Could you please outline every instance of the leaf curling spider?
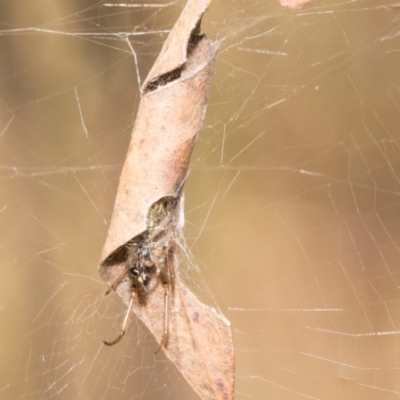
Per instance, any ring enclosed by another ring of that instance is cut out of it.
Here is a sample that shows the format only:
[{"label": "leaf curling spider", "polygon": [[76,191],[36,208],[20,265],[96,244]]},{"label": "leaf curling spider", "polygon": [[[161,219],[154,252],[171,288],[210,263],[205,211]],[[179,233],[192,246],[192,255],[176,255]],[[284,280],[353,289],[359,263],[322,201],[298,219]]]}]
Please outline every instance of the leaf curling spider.
[{"label": "leaf curling spider", "polygon": [[[170,297],[174,289],[174,279],[175,235],[178,223],[177,214],[179,199],[172,197],[165,197],[152,205],[147,216],[147,230],[136,237],[125,246],[125,254],[124,271],[106,291],[105,296],[114,290],[128,277],[131,284],[131,295],[122,325],[118,335],[113,341],[102,341],[105,345],[112,346],[118,343],[125,335],[129,322],[129,318],[136,295],[139,305],[145,306],[147,296],[161,283],[164,290],[164,323],[163,334],[159,346],[154,353],[158,353],[162,348],[167,346],[169,338],[169,327]],[[153,282],[153,278],[157,278],[158,282]]]}]

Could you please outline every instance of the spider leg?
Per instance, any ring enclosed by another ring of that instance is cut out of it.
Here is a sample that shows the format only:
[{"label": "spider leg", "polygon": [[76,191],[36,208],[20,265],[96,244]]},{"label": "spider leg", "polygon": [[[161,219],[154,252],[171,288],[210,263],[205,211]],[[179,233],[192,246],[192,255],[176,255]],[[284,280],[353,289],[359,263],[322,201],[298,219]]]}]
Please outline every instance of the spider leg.
[{"label": "spider leg", "polygon": [[174,289],[174,281],[173,256],[173,250],[171,249],[168,253],[166,262],[167,268],[167,273],[160,271],[160,277],[164,290],[164,325],[163,334],[159,345],[155,352],[156,355],[162,348],[167,346],[169,338],[169,328],[170,306],[170,294]]},{"label": "spider leg", "polygon": [[170,287],[169,283],[163,283],[164,293],[164,325],[163,334],[159,345],[155,352],[156,355],[162,348],[167,346],[169,338],[169,323],[170,301],[169,297],[170,293]]},{"label": "spider leg", "polygon": [[128,272],[126,268],[123,273],[114,281],[110,287],[108,287],[104,293],[104,296],[106,296],[119,285],[127,274]]},{"label": "spider leg", "polygon": [[175,248],[173,247],[169,250],[168,255],[167,266],[167,270],[170,286],[171,284],[172,291],[174,291],[175,285],[175,271],[174,266],[175,252]]},{"label": "spider leg", "polygon": [[135,294],[135,292],[132,292],[132,293],[127,310],[124,319],[123,323],[118,336],[116,339],[110,342],[106,341],[103,341],[104,344],[108,346],[112,346],[119,342],[122,338],[126,332],[128,325],[129,321],[129,317],[132,307]]}]

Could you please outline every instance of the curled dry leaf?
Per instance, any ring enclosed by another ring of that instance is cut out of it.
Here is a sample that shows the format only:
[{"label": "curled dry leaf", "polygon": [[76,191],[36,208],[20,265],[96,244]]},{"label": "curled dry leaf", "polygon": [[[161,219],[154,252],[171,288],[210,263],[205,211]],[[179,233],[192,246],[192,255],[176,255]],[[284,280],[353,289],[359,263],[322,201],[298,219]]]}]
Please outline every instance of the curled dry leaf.
[{"label": "curled dry leaf", "polygon": [[200,20],[210,1],[190,0],[170,34],[142,89],[144,94],[141,100],[126,160],[123,168],[108,235],[103,249],[99,271],[102,278],[129,306],[122,331],[115,341],[104,343],[111,345],[119,341],[124,333],[131,309],[154,335],[165,353],[202,399],[233,399],[234,375],[234,356],[230,324],[218,311],[200,302],[180,278],[177,252],[181,247],[183,220],[182,191],[192,150],[205,115],[208,90],[218,48],[217,44],[212,42],[200,33]]}]

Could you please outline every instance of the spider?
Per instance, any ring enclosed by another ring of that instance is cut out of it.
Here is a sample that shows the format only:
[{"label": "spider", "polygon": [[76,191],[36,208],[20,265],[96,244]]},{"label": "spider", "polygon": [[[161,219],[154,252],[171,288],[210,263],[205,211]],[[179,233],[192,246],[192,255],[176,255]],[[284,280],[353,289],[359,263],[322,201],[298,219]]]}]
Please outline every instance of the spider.
[{"label": "spider", "polygon": [[[106,291],[105,295],[116,289],[127,275],[131,283],[131,296],[123,322],[117,338],[112,341],[102,341],[105,345],[112,346],[119,342],[126,332],[133,303],[136,296],[140,305],[145,305],[147,296],[161,281],[164,291],[164,325],[162,339],[155,353],[158,353],[160,349],[167,346],[169,337],[170,296],[174,289],[174,260],[175,246],[176,212],[179,201],[172,197],[165,197],[153,204],[147,215],[147,230],[126,245],[126,251],[125,270]],[[152,283],[154,277],[159,281]]]}]

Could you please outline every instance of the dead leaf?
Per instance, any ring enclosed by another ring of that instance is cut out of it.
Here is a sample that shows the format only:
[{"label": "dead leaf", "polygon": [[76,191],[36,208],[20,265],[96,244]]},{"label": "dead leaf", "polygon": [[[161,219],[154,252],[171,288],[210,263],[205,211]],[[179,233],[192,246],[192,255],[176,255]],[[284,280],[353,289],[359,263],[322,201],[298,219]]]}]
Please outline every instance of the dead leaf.
[{"label": "dead leaf", "polygon": [[[134,292],[138,298],[134,299],[132,309],[154,335],[160,344],[164,333],[166,287],[169,295],[169,338],[167,346],[163,347],[164,352],[202,399],[233,399],[234,377],[234,355],[230,324],[223,315],[216,310],[200,302],[180,278],[178,263],[180,259],[174,251],[183,244],[174,245],[173,241],[183,241],[178,209],[162,213],[159,222],[157,212],[151,211],[166,199],[177,199],[172,203],[182,206],[181,196],[193,147],[205,115],[208,90],[218,48],[218,44],[212,42],[200,33],[200,20],[211,1],[190,0],[186,6],[166,42],[142,89],[144,94],[140,104],[126,160],[122,172],[108,235],[102,253],[99,271],[104,281],[128,304]],[[131,243],[142,243],[142,254],[137,256],[139,264],[137,268],[144,278],[133,278],[129,274],[128,260]],[[154,259],[173,264],[173,268],[167,270]],[[138,285],[144,289],[141,293],[145,299],[139,303]],[[145,272],[144,256],[151,267],[146,267],[152,274]],[[167,225],[157,229],[158,224]]]}]

